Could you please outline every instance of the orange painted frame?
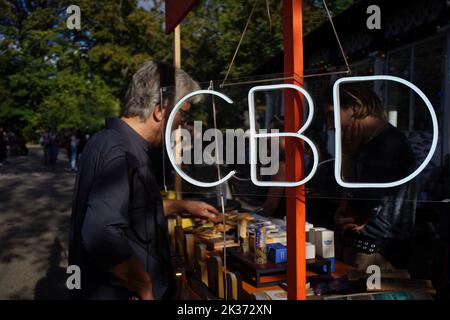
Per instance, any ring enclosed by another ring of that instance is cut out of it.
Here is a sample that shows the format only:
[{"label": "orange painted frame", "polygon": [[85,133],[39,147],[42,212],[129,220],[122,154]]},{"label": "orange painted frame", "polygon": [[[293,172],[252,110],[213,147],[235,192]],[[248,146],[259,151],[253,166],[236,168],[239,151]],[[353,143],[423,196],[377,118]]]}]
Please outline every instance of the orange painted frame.
[{"label": "orange painted frame", "polygon": [[[288,300],[306,300],[306,258],[305,253],[306,247],[305,240],[305,217],[306,213],[304,185],[293,188],[286,188],[287,245],[288,265],[287,277],[288,281]],[[296,76],[295,77],[284,82],[303,86],[303,81],[301,77],[303,73],[303,43],[302,20],[302,0],[283,0],[283,33],[284,55],[284,77]],[[304,175],[303,159],[304,145],[298,139],[286,138],[286,181],[297,181],[302,179]],[[301,97],[292,90],[284,90],[285,132],[296,132],[303,122],[303,103]]]}]

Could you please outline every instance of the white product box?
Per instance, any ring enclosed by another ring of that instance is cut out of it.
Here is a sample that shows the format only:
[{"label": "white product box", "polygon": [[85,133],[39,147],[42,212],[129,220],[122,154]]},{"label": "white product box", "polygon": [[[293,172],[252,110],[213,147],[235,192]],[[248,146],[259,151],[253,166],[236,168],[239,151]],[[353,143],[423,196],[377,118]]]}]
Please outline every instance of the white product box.
[{"label": "white product box", "polygon": [[314,227],[314,225],[310,223],[306,222],[305,227],[305,232],[306,242],[310,241],[309,240],[309,233],[310,229]]},{"label": "white product box", "polygon": [[306,241],[310,242],[310,243],[315,245],[317,247],[316,237],[316,233],[319,231],[323,231],[327,229],[326,228],[320,227],[314,227],[309,230],[309,236],[307,240]]},{"label": "white product box", "polygon": [[321,230],[315,232],[316,247],[317,255],[322,257],[325,258],[332,258],[335,256],[334,237],[334,232],[330,230]]},{"label": "white product box", "polygon": [[315,259],[316,250],[315,249],[315,245],[308,242],[306,242],[306,251],[305,249],[306,255],[306,259]]}]

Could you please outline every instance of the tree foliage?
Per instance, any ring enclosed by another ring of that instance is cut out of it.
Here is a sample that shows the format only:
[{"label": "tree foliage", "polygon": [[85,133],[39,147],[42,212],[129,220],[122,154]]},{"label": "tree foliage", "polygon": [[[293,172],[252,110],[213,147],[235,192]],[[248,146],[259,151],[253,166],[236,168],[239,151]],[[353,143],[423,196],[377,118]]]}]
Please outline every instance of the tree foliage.
[{"label": "tree foliage", "polygon": [[[80,0],[76,2],[81,10],[81,30],[69,30],[66,25],[67,7],[75,3],[71,0],[0,0],[0,125],[21,128],[28,137],[33,137],[40,129],[89,128],[94,130],[102,126],[104,117],[118,115],[130,79],[141,63],[149,59],[172,61],[172,35],[164,34],[164,4],[162,0],[139,1],[135,0]],[[182,23],[182,66],[197,80],[223,79],[249,14],[255,2],[251,0],[242,1],[230,0],[202,0]],[[270,21],[265,0],[256,0],[254,14],[229,77],[234,78],[248,75],[257,67],[282,50],[282,1],[269,0]],[[304,31],[308,32],[324,21],[325,17],[323,9],[313,1],[304,0]],[[353,0],[330,1],[330,8],[336,13],[349,6]],[[147,2],[147,9],[142,8],[142,2]]]}]

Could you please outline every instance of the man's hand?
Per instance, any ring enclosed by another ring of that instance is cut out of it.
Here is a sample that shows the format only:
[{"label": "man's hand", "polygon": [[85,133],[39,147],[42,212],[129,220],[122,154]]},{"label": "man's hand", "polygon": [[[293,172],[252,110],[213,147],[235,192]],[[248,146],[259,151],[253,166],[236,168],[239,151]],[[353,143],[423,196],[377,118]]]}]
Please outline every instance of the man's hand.
[{"label": "man's hand", "polygon": [[145,270],[142,265],[139,259],[135,256],[131,256],[130,258],[124,261],[113,267],[109,271],[115,276],[110,280],[111,284],[123,287],[136,294],[140,296],[138,298],[144,300],[153,300],[152,285],[151,279],[149,274]]},{"label": "man's hand", "polygon": [[360,220],[358,214],[347,206],[340,206],[337,210],[335,214],[335,222],[338,227],[344,230],[348,230],[358,232],[364,229],[365,224],[359,225],[356,223]]},{"label": "man's hand", "polygon": [[138,295],[134,295],[129,298],[129,300],[154,300],[152,289],[151,285],[147,288],[142,288],[139,293],[136,294]]},{"label": "man's hand", "polygon": [[212,220],[216,219],[219,213],[217,209],[211,205],[201,201],[195,201],[185,200],[183,205],[185,212],[189,213],[194,219],[198,223],[206,223],[208,219]]},{"label": "man's hand", "polygon": [[206,203],[201,201],[185,200],[163,200],[165,215],[178,214],[184,214],[186,213],[193,217],[197,223],[206,223],[208,219],[215,220],[219,213],[216,208]]},{"label": "man's hand", "polygon": [[344,154],[349,156],[353,156],[360,147],[361,143],[362,143],[363,131],[361,123],[359,120],[355,120],[350,126],[342,127],[342,150]]},{"label": "man's hand", "polygon": [[143,288],[142,289],[139,293],[141,300],[154,300],[152,289],[151,283],[150,285]]}]

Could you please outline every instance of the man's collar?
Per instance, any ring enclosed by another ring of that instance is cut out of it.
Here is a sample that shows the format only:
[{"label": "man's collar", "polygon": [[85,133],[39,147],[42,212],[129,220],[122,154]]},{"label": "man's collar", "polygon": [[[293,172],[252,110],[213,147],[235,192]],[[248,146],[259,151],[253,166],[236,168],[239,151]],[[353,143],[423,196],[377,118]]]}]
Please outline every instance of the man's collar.
[{"label": "man's collar", "polygon": [[149,152],[150,148],[150,146],[148,142],[123,120],[119,118],[107,118],[105,121],[105,125],[107,129],[111,129],[116,130],[124,134],[134,143],[135,143],[144,149],[144,151]]}]

